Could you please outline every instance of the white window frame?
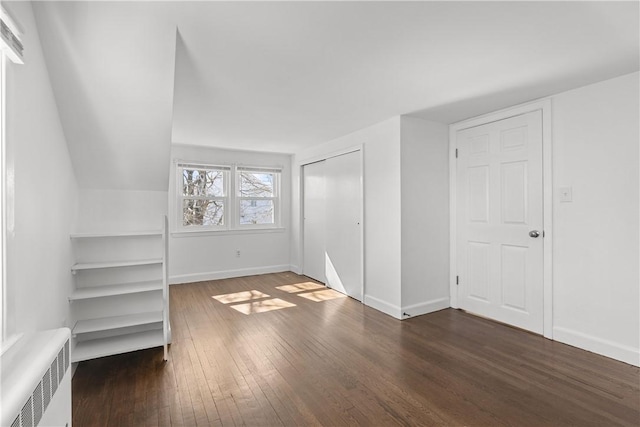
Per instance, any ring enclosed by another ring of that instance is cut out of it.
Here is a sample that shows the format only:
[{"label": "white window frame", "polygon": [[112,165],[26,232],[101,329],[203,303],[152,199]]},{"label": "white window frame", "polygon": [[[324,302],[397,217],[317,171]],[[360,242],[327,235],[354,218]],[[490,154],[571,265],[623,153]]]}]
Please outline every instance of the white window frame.
[{"label": "white window frame", "polygon": [[0,352],[1,354],[6,337],[6,311],[5,307],[6,301],[6,242],[5,187],[5,152],[6,142],[5,138],[6,130],[5,122],[6,100],[6,56],[3,50],[0,54],[1,65],[0,70],[0,145],[0,207],[1,211],[0,216],[0,315]]},{"label": "white window frame", "polygon": [[[234,166],[235,178],[234,182],[236,201],[235,200],[236,211],[234,217],[237,229],[257,229],[278,228],[280,225],[280,193],[281,169],[262,167]],[[274,175],[273,184],[273,196],[269,197],[244,197],[240,196],[240,174],[243,172],[258,173],[270,173]],[[240,224],[240,205],[243,200],[269,200],[273,201],[273,214],[274,222],[271,224]]]},{"label": "white window frame", "polygon": [[[230,199],[230,188],[232,188],[230,184],[231,176],[231,167],[223,165],[210,165],[185,162],[181,162],[176,165],[176,186],[177,204],[176,208],[177,214],[176,229],[183,232],[202,231],[219,231],[229,229],[229,224],[230,214],[233,209]],[[184,170],[193,170],[191,169],[210,170],[219,171],[223,173],[223,186],[224,196],[203,196],[193,197],[183,195],[183,176]],[[183,222],[183,211],[184,201],[193,199],[219,201],[223,202],[223,225],[185,226]]]},{"label": "white window frame", "polygon": [[[251,166],[232,164],[212,164],[183,161],[175,161],[176,193],[176,210],[175,229],[177,233],[182,234],[237,231],[246,230],[244,231],[276,230],[281,228],[281,187],[282,167]],[[188,169],[199,169],[204,169],[225,171],[224,179],[225,197],[202,197],[203,199],[220,200],[224,202],[224,216],[223,225],[215,226],[183,226],[183,207],[185,199],[194,199],[183,195],[183,170]],[[273,197],[240,197],[239,176],[241,172],[274,173],[274,192]],[[273,200],[274,212],[274,224],[240,224],[240,204],[242,200]]]},{"label": "white window frame", "polygon": [[6,269],[7,247],[6,243],[7,227],[7,222],[6,159],[6,76],[7,62],[10,61],[15,64],[23,64],[22,52],[23,48],[21,39],[23,32],[20,25],[10,15],[3,6],[0,10],[0,18],[10,32],[9,36],[5,33],[0,39],[0,129],[0,355],[19,339],[22,334],[16,332],[9,337],[7,329],[7,273]]}]

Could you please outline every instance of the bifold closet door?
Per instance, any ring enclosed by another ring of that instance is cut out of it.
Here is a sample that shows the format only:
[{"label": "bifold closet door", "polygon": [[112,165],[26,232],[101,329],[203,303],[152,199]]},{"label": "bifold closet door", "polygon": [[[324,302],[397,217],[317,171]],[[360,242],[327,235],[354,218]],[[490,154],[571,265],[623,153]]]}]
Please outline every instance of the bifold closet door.
[{"label": "bifold closet door", "polygon": [[325,174],[324,172],[325,161],[319,162],[310,164],[303,166],[303,240],[304,244],[303,255],[303,274],[326,284],[325,271]]},{"label": "bifold closet door", "polygon": [[325,161],[325,201],[326,222],[325,237],[325,276],[327,280],[327,285],[334,289],[360,301],[362,300],[362,221],[361,214],[362,206],[362,171],[361,150],[330,158]]}]

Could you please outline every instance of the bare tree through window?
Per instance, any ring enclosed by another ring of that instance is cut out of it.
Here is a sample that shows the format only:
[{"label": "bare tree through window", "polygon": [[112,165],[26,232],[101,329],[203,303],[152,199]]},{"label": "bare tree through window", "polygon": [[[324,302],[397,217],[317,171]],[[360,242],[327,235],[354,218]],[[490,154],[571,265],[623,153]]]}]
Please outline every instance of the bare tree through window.
[{"label": "bare tree through window", "polygon": [[224,225],[224,200],[216,199],[225,197],[224,186],[224,171],[201,169],[183,169],[183,226],[199,226],[220,225]]},{"label": "bare tree through window", "polygon": [[178,207],[181,218],[178,226],[195,231],[199,229],[220,230],[273,227],[278,224],[280,196],[280,169],[253,168],[238,166],[186,164],[177,164],[177,173],[179,201]]},{"label": "bare tree through window", "polygon": [[240,225],[263,224],[272,224],[275,222],[274,213],[274,184],[275,174],[266,172],[242,171],[238,175],[239,183],[240,209]]}]

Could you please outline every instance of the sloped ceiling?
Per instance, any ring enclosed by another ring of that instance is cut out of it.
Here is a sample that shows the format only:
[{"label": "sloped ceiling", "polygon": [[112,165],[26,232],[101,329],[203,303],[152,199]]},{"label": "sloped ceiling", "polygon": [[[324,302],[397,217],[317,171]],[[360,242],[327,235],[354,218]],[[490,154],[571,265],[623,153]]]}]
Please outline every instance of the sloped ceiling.
[{"label": "sloped ceiling", "polygon": [[34,5],[69,146],[80,182],[85,186],[166,189],[169,143],[176,143],[267,151],[294,152],[401,114],[410,114],[446,123],[639,70],[638,2],[444,2],[49,2]]},{"label": "sloped ceiling", "polygon": [[89,189],[167,190],[171,135],[175,61],[175,43],[176,27],[168,12],[163,12],[163,3],[140,3],[80,2],[34,2],[34,10],[52,84],[79,187]]}]

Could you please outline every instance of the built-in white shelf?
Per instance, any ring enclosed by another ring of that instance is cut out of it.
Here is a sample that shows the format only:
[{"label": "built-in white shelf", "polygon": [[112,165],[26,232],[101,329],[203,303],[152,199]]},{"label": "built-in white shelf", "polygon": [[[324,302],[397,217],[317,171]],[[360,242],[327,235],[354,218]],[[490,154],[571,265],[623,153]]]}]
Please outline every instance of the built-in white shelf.
[{"label": "built-in white shelf", "polygon": [[72,333],[75,335],[85,333],[95,332],[128,327],[141,325],[145,325],[160,322],[163,320],[163,315],[162,311],[156,311],[152,312],[140,313],[125,315],[100,318],[87,319],[78,321],[73,329]]},{"label": "built-in white shelf", "polygon": [[153,236],[162,237],[162,230],[149,230],[147,231],[140,231],[118,232],[89,233],[75,233],[70,235],[70,239],[95,238],[126,237],[130,237]]},{"label": "built-in white shelf", "polygon": [[136,266],[155,265],[160,265],[164,262],[162,258],[155,258],[157,259],[136,260],[118,261],[100,262],[78,263],[74,264],[71,268],[71,271],[74,272],[82,270],[89,270],[109,268],[115,268]]},{"label": "built-in white shelf", "polygon": [[78,342],[75,348],[72,352],[72,361],[73,363],[107,356],[149,348],[163,346],[165,343],[162,329],[122,335],[112,337]]},{"label": "built-in white shelf", "polygon": [[121,295],[154,291],[159,291],[163,289],[163,283],[161,279],[158,280],[132,283],[112,285],[107,285],[91,287],[81,288],[76,289],[69,297],[70,301]]},{"label": "built-in white shelf", "polygon": [[[76,345],[72,353],[72,361],[76,362],[153,347],[162,346],[164,351],[164,360],[168,360],[168,345],[170,341],[168,273],[167,262],[168,256],[167,219],[164,215],[162,230],[148,230],[121,232],[76,233],[71,235],[77,255],[91,262],[79,262],[71,267],[71,272],[75,275],[76,287],[68,297],[70,302],[77,301],[72,314],[77,320],[73,329],[73,335]],[[99,300],[100,317],[90,317],[98,313],[91,309],[91,299],[123,295],[127,298]],[[156,301],[157,294],[151,295],[144,292],[158,291],[162,293],[161,307],[151,307],[148,302]],[[154,256],[161,251],[161,258],[141,259],[147,256]],[[136,269],[128,269],[128,267],[149,266],[154,268]],[[106,282],[110,285],[91,286],[87,284]],[[112,256],[125,259],[119,261],[108,261]],[[109,336],[95,339],[90,333]],[[86,271],[80,275],[76,275],[76,271]],[[143,332],[139,329],[152,329]]]}]

